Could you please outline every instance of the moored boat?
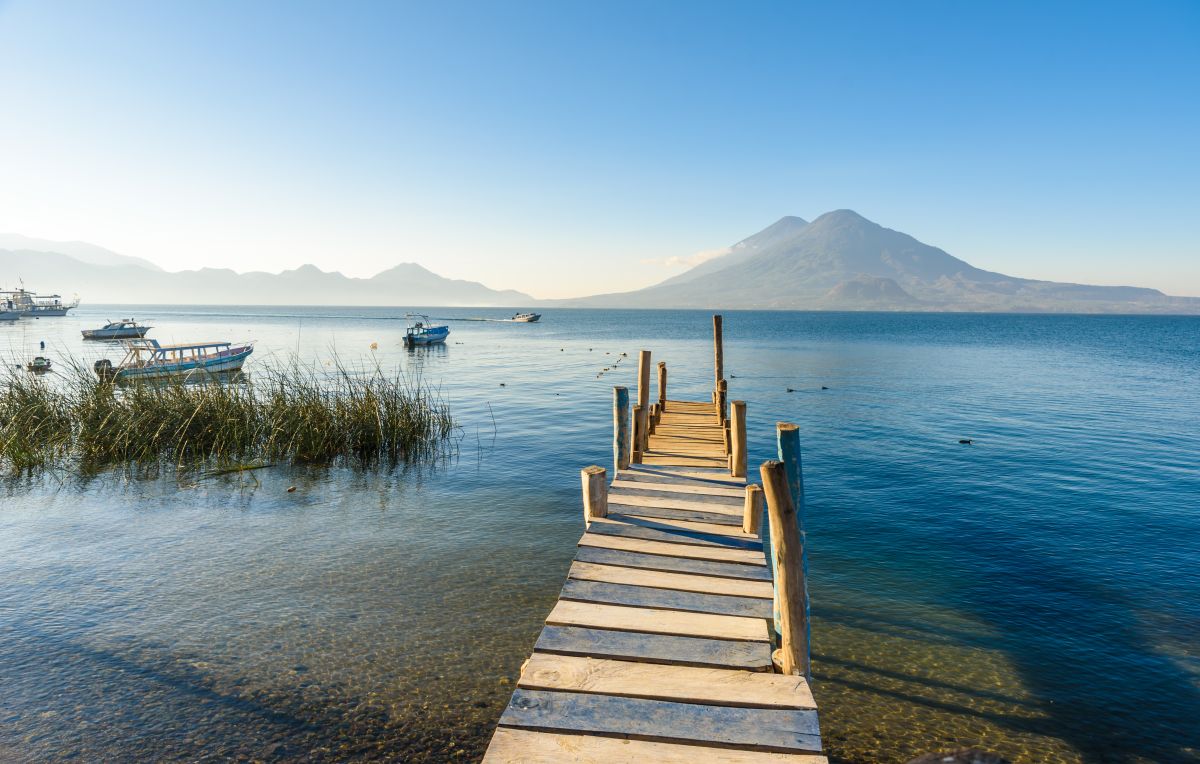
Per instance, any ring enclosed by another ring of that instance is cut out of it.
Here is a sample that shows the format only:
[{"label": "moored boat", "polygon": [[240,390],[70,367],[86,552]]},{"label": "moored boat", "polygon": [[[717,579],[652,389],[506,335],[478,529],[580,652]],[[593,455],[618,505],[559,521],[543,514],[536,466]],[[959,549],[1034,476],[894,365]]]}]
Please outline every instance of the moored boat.
[{"label": "moored boat", "polygon": [[408,318],[412,319],[412,323],[406,330],[404,344],[409,347],[438,344],[443,344],[451,331],[447,325],[431,325],[429,317],[422,314],[408,314]]},{"label": "moored boat", "polygon": [[539,321],[541,317],[541,314],[533,312],[528,312],[524,313],[516,313],[510,320],[514,322],[526,322],[531,323]]},{"label": "moored boat", "polygon": [[240,370],[245,360],[253,351],[253,344],[248,344],[235,347],[231,341],[164,345],[153,339],[134,339],[122,341],[127,353],[118,366],[106,359],[95,362],[94,368],[98,376],[106,380],[126,381],[136,379],[165,379],[210,373],[230,372]]},{"label": "moored boat", "polygon": [[79,304],[78,296],[70,303],[64,302],[60,295],[41,295],[30,292],[22,288],[5,293],[8,301],[12,303],[14,309],[30,317],[59,317],[66,316],[69,310],[76,308]]},{"label": "moored boat", "polygon": [[92,329],[82,330],[83,339],[100,340],[113,340],[143,338],[151,327],[138,325],[133,318],[111,321],[99,329]]},{"label": "moored boat", "polygon": [[39,355],[25,365],[28,371],[36,373],[42,373],[50,371],[52,364],[51,360]]}]

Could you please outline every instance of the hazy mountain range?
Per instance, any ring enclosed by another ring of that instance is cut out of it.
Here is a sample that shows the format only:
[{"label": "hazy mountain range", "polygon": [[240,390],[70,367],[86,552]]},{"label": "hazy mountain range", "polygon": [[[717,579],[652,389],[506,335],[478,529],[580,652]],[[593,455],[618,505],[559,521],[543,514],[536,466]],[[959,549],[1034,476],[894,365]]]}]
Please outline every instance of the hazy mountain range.
[{"label": "hazy mountain range", "polygon": [[446,279],[414,263],[400,264],[369,279],[353,278],[307,265],[277,274],[254,272],[240,274],[224,268],[167,273],[152,263],[81,242],[53,242],[0,233],[0,286],[22,278],[30,288],[69,295],[76,292],[91,303],[176,304],[258,304],[523,306],[852,310],[1200,313],[1200,298],[1169,296],[1155,289],[1088,285],[1031,280],[983,270],[903,233],[885,228],[847,209],[823,214],[811,222],[790,215],[723,251],[720,255],[653,286],[634,291],[567,300],[538,300],[514,290],[494,290],[476,282]]},{"label": "hazy mountain range", "polygon": [[834,310],[874,310],[1200,313],[1200,298],[1172,297],[1152,288],[1095,286],[1024,279],[980,269],[906,234],[880,226],[849,210],[836,210],[809,222],[788,216],[733,246],[724,254],[657,285],[632,292],[602,295],[561,302],[573,306],[706,308],[768,308]]}]

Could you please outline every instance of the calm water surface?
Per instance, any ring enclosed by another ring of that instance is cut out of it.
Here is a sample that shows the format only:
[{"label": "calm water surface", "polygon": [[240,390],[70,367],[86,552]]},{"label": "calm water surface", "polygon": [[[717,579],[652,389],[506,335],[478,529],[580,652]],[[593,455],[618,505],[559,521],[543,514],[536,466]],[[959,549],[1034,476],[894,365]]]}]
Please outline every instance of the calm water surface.
[{"label": "calm water surface", "polygon": [[[399,312],[378,308],[82,308],[73,316],[0,326],[0,353],[21,361],[39,353],[91,362],[115,349],[81,343],[78,329],[130,314],[149,320],[159,340],[257,339],[249,370],[299,355],[311,363],[371,364],[419,376],[447,399],[461,427],[454,460],[391,474],[276,468],[234,477],[8,477],[0,510],[0,761],[446,761],[478,758],[563,579],[581,528],[578,469],[611,461],[611,385],[633,385],[635,351],[647,346],[671,368],[672,397],[706,398],[712,381],[708,314],[682,311],[549,311],[536,326],[454,321],[449,346],[410,353],[401,348]],[[774,421],[796,420],[803,432],[817,698],[830,754],[844,762],[902,762],[929,749],[978,744],[1021,762],[1197,762],[1200,753],[1200,318],[831,314],[737,312],[726,314],[726,358],[732,396],[748,400],[753,461],[772,456]],[[503,312],[446,308],[434,316],[501,316]]]}]

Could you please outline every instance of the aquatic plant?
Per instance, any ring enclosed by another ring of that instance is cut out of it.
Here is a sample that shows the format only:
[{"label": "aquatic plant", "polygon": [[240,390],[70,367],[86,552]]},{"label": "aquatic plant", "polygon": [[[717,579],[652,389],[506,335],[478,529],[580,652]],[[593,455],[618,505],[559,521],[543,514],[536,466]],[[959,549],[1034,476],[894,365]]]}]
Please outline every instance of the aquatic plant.
[{"label": "aquatic plant", "polygon": [[0,460],[13,471],[72,466],[89,473],[112,467],[173,464],[177,467],[225,466],[254,460],[300,464],[348,463],[357,466],[389,466],[445,452],[455,425],[445,403],[419,379],[385,373],[377,366],[355,371],[336,363],[332,372],[296,365],[257,369],[252,377],[116,384],[100,380],[82,364],[68,364],[60,375],[36,376],[10,368],[0,383]]}]

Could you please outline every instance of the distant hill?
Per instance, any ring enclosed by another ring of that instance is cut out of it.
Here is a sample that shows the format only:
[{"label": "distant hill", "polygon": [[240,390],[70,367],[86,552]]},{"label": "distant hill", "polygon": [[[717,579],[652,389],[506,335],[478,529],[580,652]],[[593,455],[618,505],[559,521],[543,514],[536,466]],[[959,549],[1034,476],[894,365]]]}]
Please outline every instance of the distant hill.
[{"label": "distant hill", "polygon": [[531,306],[535,302],[531,296],[511,290],[494,290],[476,282],[444,278],[414,263],[401,264],[368,279],[350,278],[336,272],[325,272],[309,264],[277,274],[261,272],[237,273],[231,270],[206,268],[194,271],[168,272],[110,252],[119,260],[100,264],[66,253],[25,249],[0,249],[0,286],[11,287],[19,276],[30,290],[80,296],[88,303],[169,304],[364,305],[393,306],[429,305],[496,306]]},{"label": "distant hill", "polygon": [[65,254],[81,262],[96,265],[135,265],[154,271],[162,271],[159,266],[145,259],[123,255],[92,244],[77,241],[63,242],[32,238],[18,234],[0,233],[0,250],[27,250]]},{"label": "distant hill", "polygon": [[875,310],[1200,313],[1200,298],[1172,297],[1151,288],[1094,286],[1023,279],[981,269],[906,234],[883,227],[850,210],[836,210],[806,223],[800,218],[786,217],[730,248],[729,252],[654,286],[635,291],[557,302],[563,306],[693,308],[769,308],[835,310]]}]

